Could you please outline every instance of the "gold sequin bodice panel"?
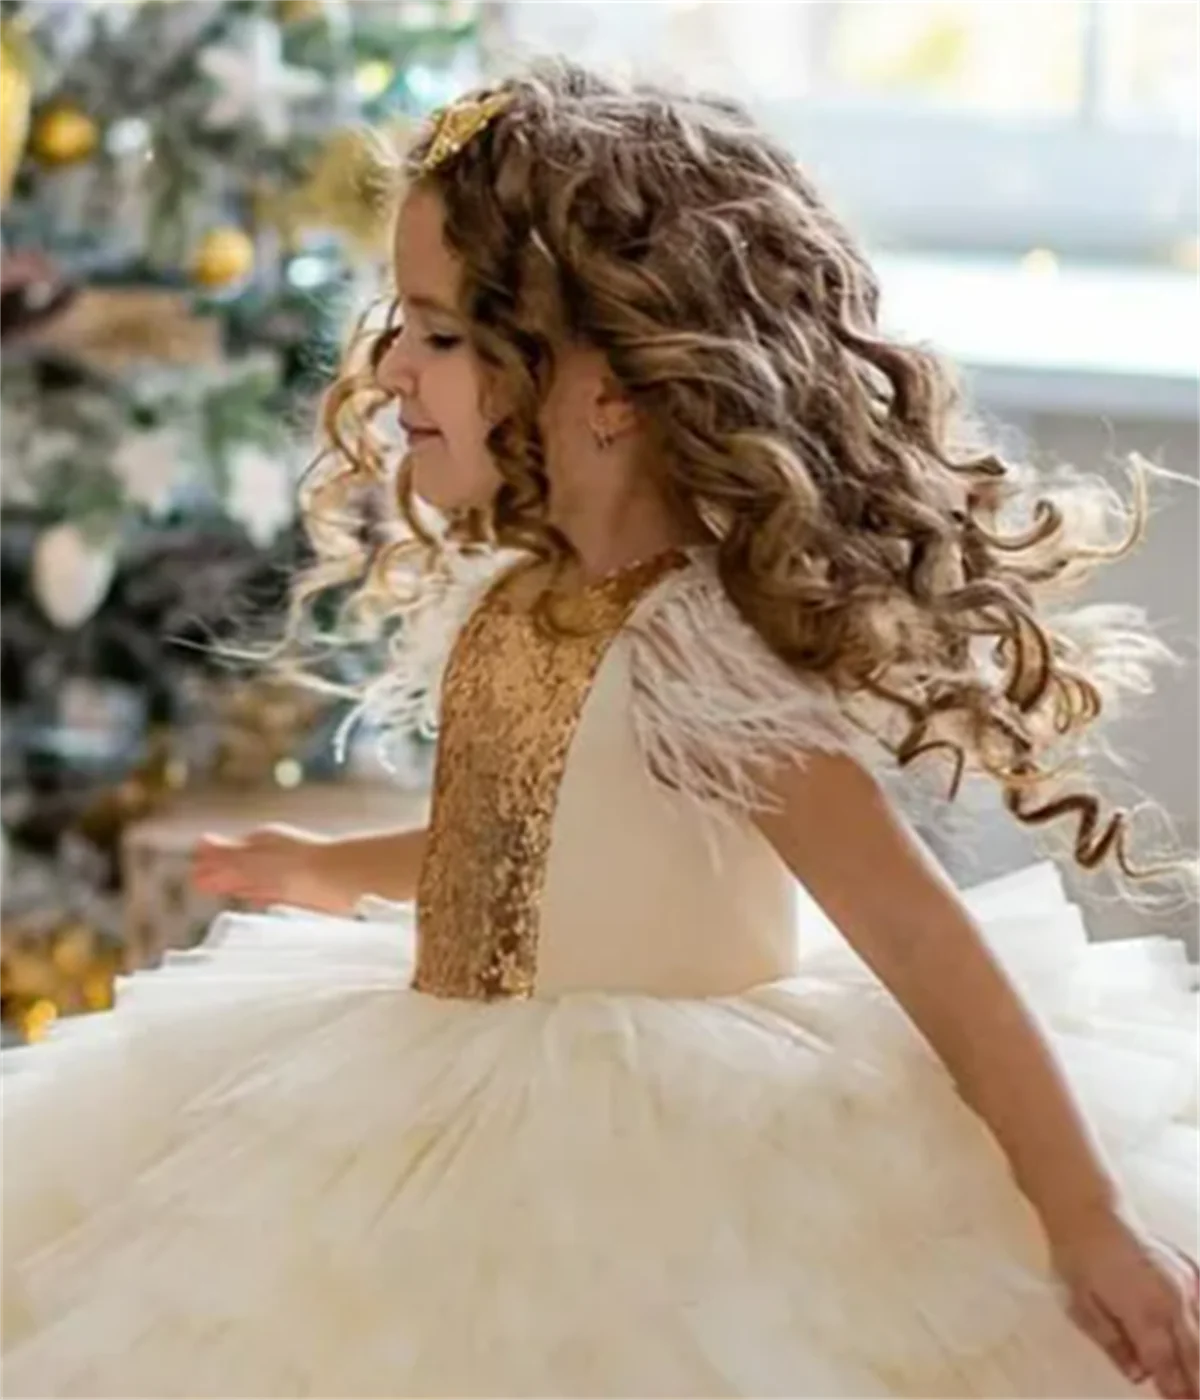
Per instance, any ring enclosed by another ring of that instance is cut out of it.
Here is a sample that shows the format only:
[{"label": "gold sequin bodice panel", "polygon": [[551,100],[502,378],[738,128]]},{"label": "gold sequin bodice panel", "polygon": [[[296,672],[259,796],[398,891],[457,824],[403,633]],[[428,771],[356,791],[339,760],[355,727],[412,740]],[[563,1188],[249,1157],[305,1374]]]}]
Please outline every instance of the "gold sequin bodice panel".
[{"label": "gold sequin bodice panel", "polygon": [[755,829],[726,832],[714,852],[712,833],[651,779],[638,752],[632,716],[630,674],[622,630],[634,609],[687,557],[668,554],[570,598],[555,628],[529,607],[531,577],[521,570],[505,576],[475,609],[455,644],[443,683],[438,753],[428,842],[418,895],[417,990],[439,996],[483,999],[556,995],[578,990],[623,990],[658,995],[724,994],[788,972],[793,964],[790,880]]},{"label": "gold sequin bodice panel", "polygon": [[501,579],[471,616],[455,646],[445,677],[430,834],[418,898],[419,938],[415,988],[441,995],[488,999],[532,994],[535,987],[540,908],[559,786],[579,718],[601,659],[638,597],[678,561],[669,555],[575,595],[554,627],[529,603],[536,591],[530,571],[518,569]]}]

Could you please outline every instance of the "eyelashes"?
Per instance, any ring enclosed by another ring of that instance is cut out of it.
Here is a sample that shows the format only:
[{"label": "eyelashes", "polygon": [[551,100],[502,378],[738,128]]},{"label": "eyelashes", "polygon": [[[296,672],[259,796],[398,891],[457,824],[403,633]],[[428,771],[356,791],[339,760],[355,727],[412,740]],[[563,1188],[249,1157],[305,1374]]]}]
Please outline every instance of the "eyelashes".
[{"label": "eyelashes", "polygon": [[404,328],[401,324],[385,328],[377,334],[371,347],[369,357],[369,361],[372,373],[377,374],[385,357],[402,333]]},{"label": "eyelashes", "polygon": [[[406,328],[402,325],[396,325],[385,329],[377,335],[371,354],[371,364],[377,371],[382,360],[400,338]],[[454,350],[463,344],[463,337],[457,334],[445,333],[431,333],[422,337],[422,342],[427,348],[436,353],[444,353]]]}]

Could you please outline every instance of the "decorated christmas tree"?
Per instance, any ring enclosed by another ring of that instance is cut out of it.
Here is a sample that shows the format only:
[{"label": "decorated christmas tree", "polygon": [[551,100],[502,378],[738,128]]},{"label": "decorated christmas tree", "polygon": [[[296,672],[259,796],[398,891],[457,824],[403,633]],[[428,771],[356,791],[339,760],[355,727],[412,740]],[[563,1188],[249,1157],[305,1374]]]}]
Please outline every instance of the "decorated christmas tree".
[{"label": "decorated christmas tree", "polygon": [[410,123],[473,80],[480,18],[476,5],[444,0],[97,0],[4,0],[0,164],[3,200],[2,521],[0,540],[6,919],[63,909],[103,927],[118,883],[116,844],[122,827],[180,784],[246,776],[295,782],[328,754],[326,717],[291,697],[261,695],[222,660],[221,639],[272,625],[305,546],[294,517],[297,481],[311,455],[316,402],[345,332],[385,257],[384,186],[368,135]]}]

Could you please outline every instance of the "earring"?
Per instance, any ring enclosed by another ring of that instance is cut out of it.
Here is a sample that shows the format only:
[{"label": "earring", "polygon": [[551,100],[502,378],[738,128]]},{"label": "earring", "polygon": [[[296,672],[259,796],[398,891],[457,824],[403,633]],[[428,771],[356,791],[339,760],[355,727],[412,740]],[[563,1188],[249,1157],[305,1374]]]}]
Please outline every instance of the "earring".
[{"label": "earring", "polygon": [[602,426],[597,426],[593,428],[593,435],[595,444],[598,450],[602,451],[606,451],[613,445],[615,438],[611,432]]}]

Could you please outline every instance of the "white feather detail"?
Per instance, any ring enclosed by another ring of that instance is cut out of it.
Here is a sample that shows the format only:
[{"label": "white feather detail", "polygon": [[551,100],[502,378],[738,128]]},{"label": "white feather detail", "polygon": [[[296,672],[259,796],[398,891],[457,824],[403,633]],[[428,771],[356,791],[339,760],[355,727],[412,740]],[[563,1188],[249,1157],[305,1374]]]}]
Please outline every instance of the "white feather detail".
[{"label": "white feather detail", "polygon": [[443,544],[431,569],[413,569],[409,577],[394,580],[397,602],[385,621],[391,634],[386,669],[366,686],[358,703],[341,723],[335,742],[339,761],[344,759],[353,732],[365,723],[378,737],[381,755],[386,763],[389,740],[418,732],[434,735],[438,728],[444,675],[457,637],[490,586],[512,565],[516,557],[511,551],[486,550],[468,551]]},{"label": "white feather detail", "polygon": [[698,550],[690,567],[670,577],[635,613],[629,624],[634,728],[647,768],[666,789],[693,797],[714,814],[746,816],[774,806],[769,779],[771,769],[813,751],[850,754],[874,770],[887,754],[854,720],[827,685],[815,678],[807,682],[779,660],[729,600],[709,556]]}]

